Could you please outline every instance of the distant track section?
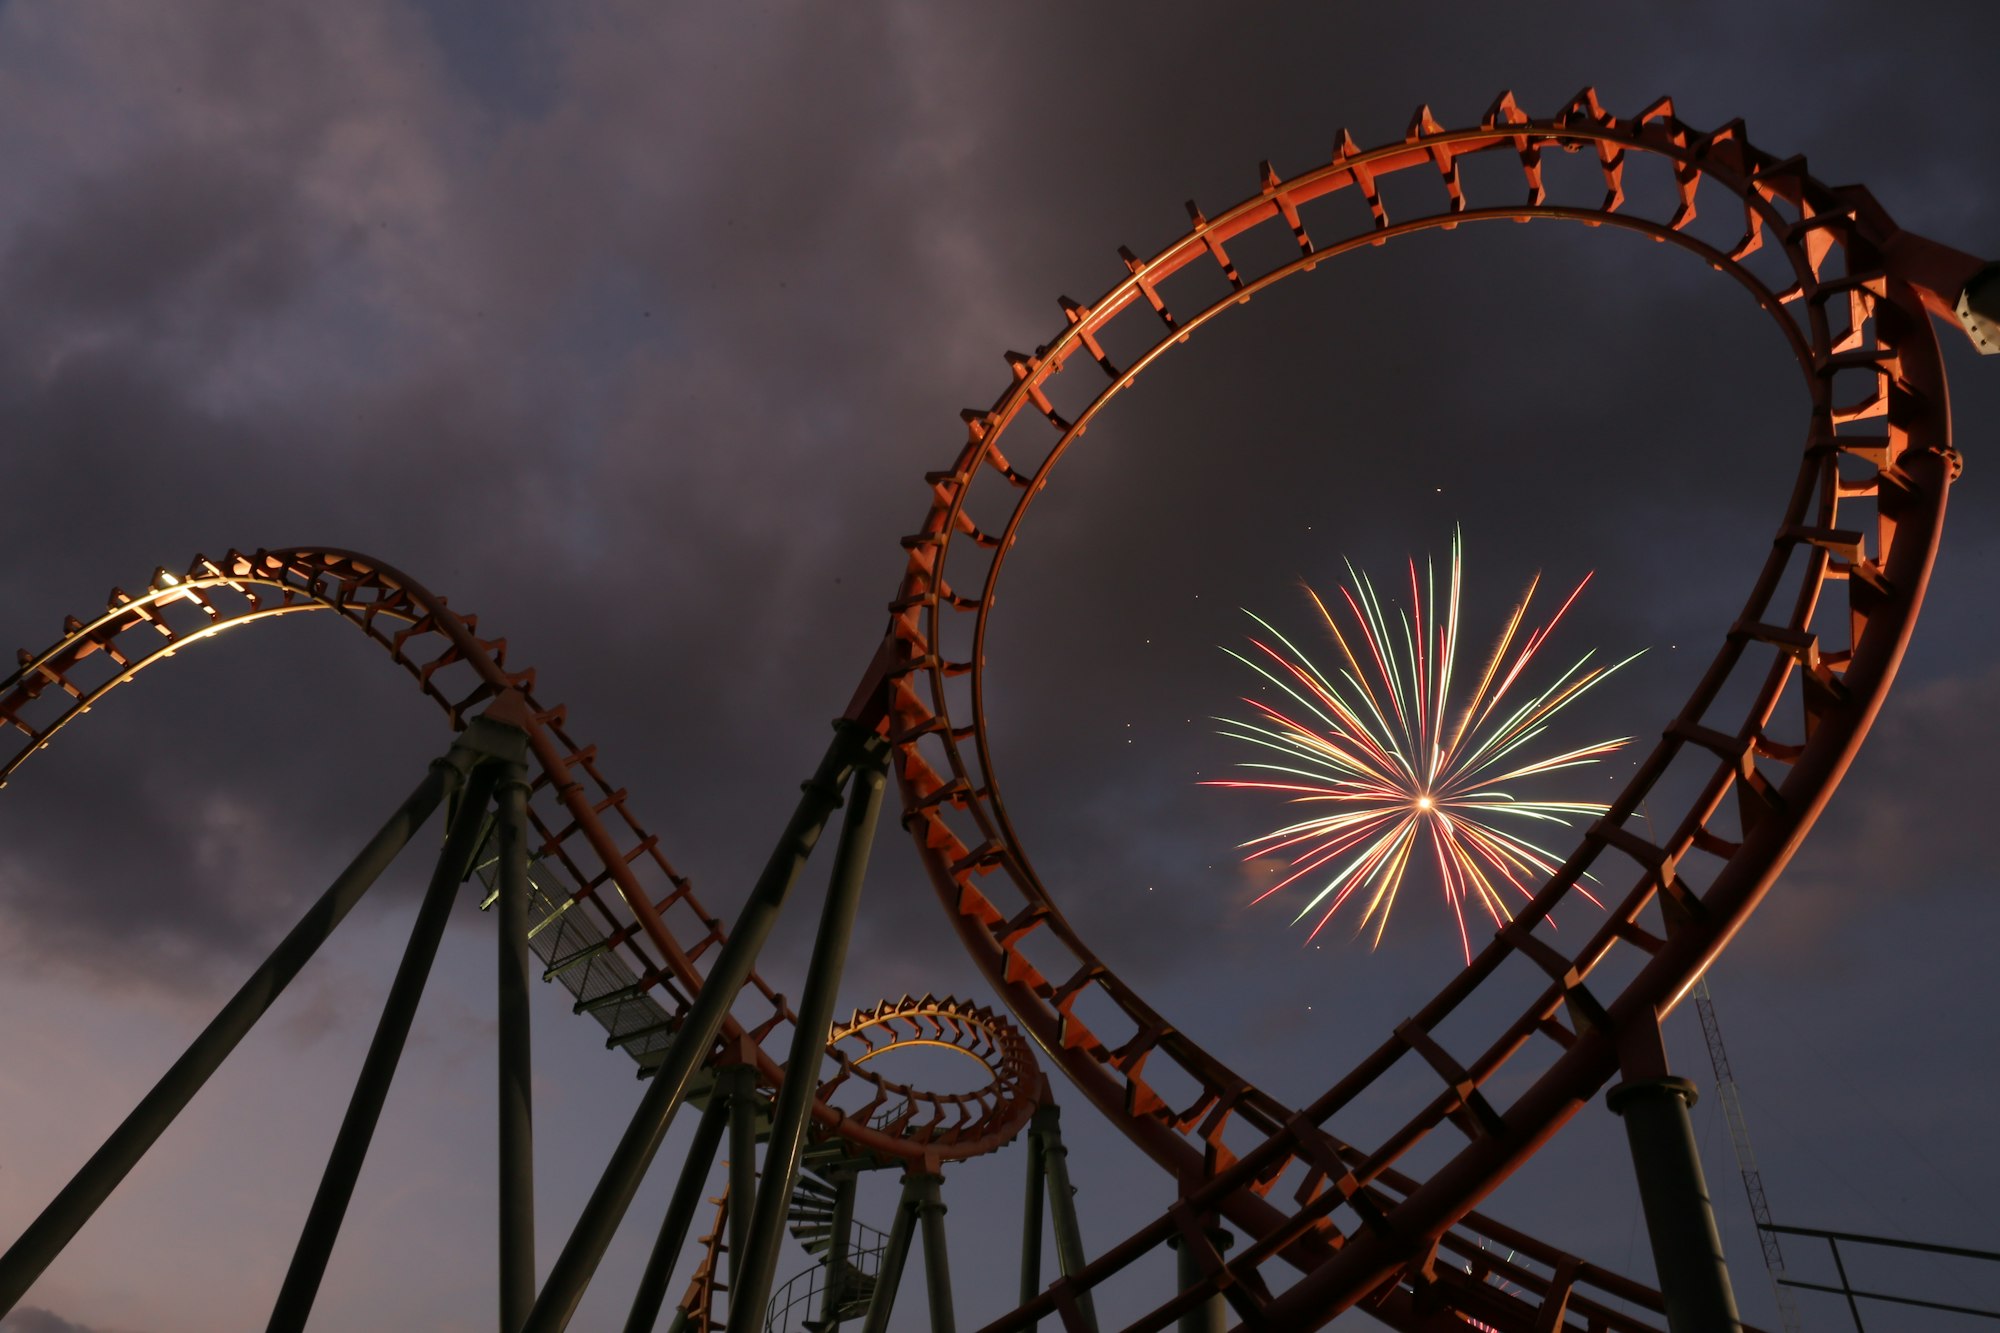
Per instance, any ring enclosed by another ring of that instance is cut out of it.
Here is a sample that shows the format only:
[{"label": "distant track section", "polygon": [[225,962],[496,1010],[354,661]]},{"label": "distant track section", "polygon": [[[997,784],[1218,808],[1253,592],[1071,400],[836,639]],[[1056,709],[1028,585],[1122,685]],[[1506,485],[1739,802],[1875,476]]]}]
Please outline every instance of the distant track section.
[{"label": "distant track section", "polygon": [[[576,744],[567,731],[566,709],[536,702],[534,670],[509,665],[506,639],[482,637],[478,620],[385,563],[343,550],[299,548],[196,558],[183,573],[158,568],[142,591],[113,588],[103,612],[87,621],[70,616],[55,643],[38,652],[20,651],[17,671],[0,684],[0,725],[14,741],[0,752],[0,783],[138,674],[228,630],[292,615],[331,612],[355,626],[410,675],[456,729],[503,691],[516,690],[528,704],[533,779],[529,815],[537,842],[531,869],[530,944],[548,979],[561,979],[579,1013],[590,1014],[645,1075],[661,1060],[702,981],[701,961],[724,939],[724,929],[631,811],[626,789],[614,787],[601,771],[596,746]],[[908,1105],[900,1120],[878,1124],[847,1114],[822,1095],[813,1109],[819,1134],[844,1138],[856,1152],[885,1161],[946,1161],[990,1151],[1010,1141],[1030,1116],[1039,1075],[1031,1052],[1010,1024],[987,1015],[981,1029],[1007,1070],[979,1095],[931,1092],[890,1082],[842,1049],[828,1050],[826,1082],[865,1103]],[[754,972],[717,1045],[753,1049],[761,1081],[778,1086],[795,1014],[781,995]]]}]

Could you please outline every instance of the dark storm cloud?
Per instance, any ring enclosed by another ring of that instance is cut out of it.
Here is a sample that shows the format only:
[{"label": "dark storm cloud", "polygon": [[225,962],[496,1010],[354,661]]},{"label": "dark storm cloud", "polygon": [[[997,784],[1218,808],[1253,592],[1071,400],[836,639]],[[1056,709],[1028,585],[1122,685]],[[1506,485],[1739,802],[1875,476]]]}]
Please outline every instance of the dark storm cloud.
[{"label": "dark storm cloud", "polygon": [[[789,674],[797,646],[820,636],[823,571],[851,561],[815,553],[852,540],[845,491],[859,481],[850,448],[839,443],[862,403],[888,393],[881,365],[796,312],[800,300],[832,312],[854,305],[853,274],[922,260],[922,237],[868,224],[870,144],[815,142],[812,121],[785,109],[783,128],[732,113],[707,134],[640,148],[659,129],[702,115],[714,94],[697,67],[665,79],[616,28],[577,35],[568,55],[577,93],[545,123],[490,128],[491,170],[413,185],[437,191],[453,232],[437,283],[477,288],[477,305],[409,313],[404,255],[320,179],[342,170],[323,145],[368,131],[368,118],[324,96],[325,62],[284,25],[246,36],[245,65],[300,60],[311,75],[284,96],[273,151],[243,154],[200,135],[210,122],[239,127],[274,94],[264,80],[216,73],[200,111],[97,176],[69,185],[15,231],[0,283],[18,314],[6,331],[17,438],[33,442],[21,480],[35,493],[96,498],[107,486],[155,501],[123,512],[108,544],[178,564],[198,542],[327,538],[382,553],[443,590],[456,589],[489,563],[524,608],[576,602],[548,581],[583,570],[607,598],[675,608],[663,651],[680,658],[677,696],[711,697],[746,679],[767,686]],[[51,953],[77,958],[77,937],[150,939],[166,917],[214,949],[248,947],[196,878],[141,868],[185,866],[189,820],[155,800],[112,856],[124,895],[50,895],[53,865],[16,862],[11,891],[64,904],[37,916]],[[825,33],[782,56],[797,89],[884,127],[912,122],[907,76],[849,85],[826,51],[895,53],[880,29]],[[264,367],[260,337],[284,349],[293,327],[330,317],[330,357],[374,358],[368,339],[418,344],[387,373],[356,385],[335,365],[305,360]],[[12,534],[22,550],[57,543],[71,523],[64,505],[40,505]],[[657,625],[592,612],[617,624],[629,660],[605,683],[644,696],[632,673]],[[222,383],[215,360],[246,366],[244,378],[284,375],[284,401]],[[774,185],[733,205],[688,209],[686,199],[724,197],[737,176]],[[360,312],[326,306],[324,287],[348,279],[371,291]],[[657,528],[673,535],[641,563],[628,559],[633,535]],[[797,244],[789,199],[829,233]],[[696,736],[699,749],[758,744],[758,736]],[[143,758],[120,779],[135,795],[148,789]],[[153,738],[154,755],[190,744],[168,733]],[[404,161],[424,154],[391,141],[380,151]],[[856,652],[863,655],[870,616],[856,620]],[[402,226],[410,214],[389,197],[383,210]],[[622,113],[631,134],[599,133]],[[921,210],[904,209],[905,228],[923,228]],[[751,453],[767,466],[722,465]]]},{"label": "dark storm cloud", "polygon": [[193,147],[171,146],[106,178],[83,181],[46,216],[26,223],[15,234],[0,281],[18,304],[16,330],[34,329],[36,339],[53,341],[110,326],[122,335],[156,344],[191,315],[251,317],[277,309],[295,294],[309,260],[301,244],[297,203],[280,175],[222,160]]},{"label": "dark storm cloud", "polygon": [[1870,967],[1853,933],[1871,914],[1883,912],[1951,915],[1969,910],[1995,887],[1985,828],[1975,811],[2000,739],[2000,713],[1991,704],[2000,694],[2000,672],[1991,669],[1906,684],[1888,703],[1863,754],[1765,910],[1771,938],[1760,945],[1759,956],[1790,971],[1830,966],[1846,973]]}]

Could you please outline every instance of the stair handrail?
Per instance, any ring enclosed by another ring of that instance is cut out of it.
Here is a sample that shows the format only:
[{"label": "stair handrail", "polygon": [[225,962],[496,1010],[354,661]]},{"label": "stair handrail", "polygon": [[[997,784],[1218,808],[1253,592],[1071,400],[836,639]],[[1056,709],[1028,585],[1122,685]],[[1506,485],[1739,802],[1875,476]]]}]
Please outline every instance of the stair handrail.
[{"label": "stair handrail", "polygon": [[[767,1310],[765,1333],[793,1333],[792,1310],[803,1304],[807,1313],[799,1319],[796,1326],[802,1333],[827,1333],[827,1327],[810,1318],[815,1298],[825,1290],[823,1275],[830,1274],[830,1264],[820,1260],[794,1276],[775,1293]],[[852,1224],[846,1265],[851,1277],[872,1280],[879,1274],[880,1261],[888,1243],[888,1234],[856,1220]],[[840,1321],[836,1311],[835,1325]],[[803,1290],[793,1291],[803,1285]]]}]

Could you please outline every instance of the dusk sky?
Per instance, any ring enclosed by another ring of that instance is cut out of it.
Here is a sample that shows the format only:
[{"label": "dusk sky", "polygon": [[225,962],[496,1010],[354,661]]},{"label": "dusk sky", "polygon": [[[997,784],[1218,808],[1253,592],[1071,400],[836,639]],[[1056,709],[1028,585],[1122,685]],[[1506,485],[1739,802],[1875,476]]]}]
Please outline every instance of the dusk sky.
[{"label": "dusk sky", "polygon": [[[938,470],[1009,379],[1003,353],[1054,339],[1061,295],[1089,300],[1186,227],[1186,198],[1214,213],[1256,189],[1260,158],[1289,175],[1325,160],[1343,125],[1365,146],[1400,138],[1416,106],[1467,125],[1505,89],[1542,117],[1589,84],[1621,116],[1668,92],[1694,126],[1745,118],[1752,141],[1834,184],[1863,182],[1902,226],[1968,252],[2000,257],[1999,9],[1987,2],[1353,6],[423,3],[119,5],[0,2],[0,635],[29,650],[194,554],[323,543],[379,556],[501,634],[713,909],[733,915],[866,665]],[[1309,1101],[1459,967],[1458,933],[1431,880],[1415,879],[1377,951],[1338,921],[1311,945],[1236,846],[1289,817],[1282,804],[1199,785],[1245,757],[1216,731],[1255,682],[1229,656],[1257,614],[1306,634],[1315,588],[1466,543],[1468,651],[1477,655],[1538,571],[1548,596],[1596,572],[1549,652],[1645,655],[1593,694],[1555,739],[1637,736],[1633,752],[1547,782],[1549,796],[1608,800],[1707,665],[1769,546],[1796,466],[1808,406],[1786,346],[1740,290],[1685,254],[1629,235],[1537,224],[1430,233],[1328,264],[1206,331],[1118,402],[1069,457],[1025,527],[988,646],[995,761],[1024,843],[1079,932],[1169,1018],[1281,1099]],[[206,645],[113,695],[0,793],[0,1245],[31,1220],[451,741],[442,717],[381,654],[332,617],[292,617]],[[1996,1250],[2000,896],[1989,843],[2000,732],[2000,483],[1986,444],[2000,418],[2000,363],[1942,329],[1964,474],[1903,674],[1851,774],[1785,877],[1709,974],[1776,1220]],[[0,1333],[205,1333],[266,1320],[429,868],[425,835],[0,1329]],[[492,937],[468,898],[448,936],[311,1326],[333,1332],[494,1326]],[[538,1254],[547,1271],[641,1088],[555,986],[535,989]],[[1598,1099],[1483,1210],[1612,1270],[1655,1281],[1621,1126]],[[988,991],[889,810],[884,817],[841,1000]],[[1019,1145],[946,1175],[958,1326],[976,1329],[1014,1305],[1023,1155]],[[1086,1248],[1098,1254],[1161,1212],[1173,1183],[1059,1083]],[[1668,1018],[1669,1057],[1704,1090],[1693,1119],[1745,1318],[1777,1322],[1693,1011]],[[619,1327],[693,1121],[681,1117],[573,1328]],[[2000,1309],[2000,1266],[1858,1261],[1855,1283]],[[795,995],[821,897],[816,867],[759,968]],[[857,1215],[886,1229],[895,1182],[878,1172]],[[1838,1299],[1804,1297],[1807,1329],[1843,1327]],[[924,1326],[914,1259],[895,1326]],[[1796,1244],[1794,1274],[1831,1281],[1824,1252]],[[1912,1312],[1879,1327],[1962,1327]]]}]

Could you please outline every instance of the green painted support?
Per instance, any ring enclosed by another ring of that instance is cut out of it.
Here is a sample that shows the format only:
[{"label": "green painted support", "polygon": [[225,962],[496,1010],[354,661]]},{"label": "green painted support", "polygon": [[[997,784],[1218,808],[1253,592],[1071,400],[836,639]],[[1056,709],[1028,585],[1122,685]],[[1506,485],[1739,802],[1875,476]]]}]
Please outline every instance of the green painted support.
[{"label": "green painted support", "polygon": [[527,941],[529,892],[528,809],[529,790],[524,763],[506,765],[496,790],[498,859],[496,916],[499,1050],[498,1067],[499,1138],[498,1241],[501,1333],[517,1333],[533,1304],[535,1293],[534,1177],[532,1118],[532,1068],[529,999],[530,955]]},{"label": "green painted support", "polygon": [[679,1257],[727,1125],[728,1099],[718,1090],[711,1093],[697,1127],[625,1325],[625,1333],[652,1333],[665,1298]]},{"label": "green painted support", "polygon": [[[1020,1304],[1027,1305],[1041,1292],[1041,1262],[1045,1207],[1046,1170],[1042,1137],[1030,1131],[1026,1141],[1027,1169],[1021,1254]],[[1029,1325],[1030,1331],[1039,1325],[1038,1320]]]},{"label": "green painted support", "polygon": [[743,908],[688,1016],[643,1096],[549,1276],[524,1327],[524,1333],[559,1333],[565,1329],[685,1095],[696,1071],[709,1057],[731,1006],[746,983],[757,956],[832,811],[840,806],[840,790],[869,733],[858,725],[837,722],[836,735]]},{"label": "green painted support", "polygon": [[[1199,1305],[1183,1313],[1178,1320],[1178,1333],[1224,1333],[1229,1324],[1227,1299],[1219,1291]],[[1177,1291],[1184,1292],[1198,1288],[1207,1277],[1200,1254],[1177,1234],[1168,1237],[1168,1244],[1176,1253]],[[1227,1250],[1234,1240],[1232,1234],[1211,1220],[1204,1230],[1208,1240],[1219,1254]]]},{"label": "green painted support", "polygon": [[459,885],[465,880],[479,847],[488,800],[497,775],[492,764],[475,765],[461,793],[446,841],[418,914],[302,1232],[267,1325],[268,1333],[300,1333],[307,1321],[404,1046]]},{"label": "green painted support", "polygon": [[[1052,1220],[1060,1269],[1063,1277],[1074,1278],[1087,1266],[1074,1199],[1075,1191],[1069,1180],[1066,1149],[1061,1139],[1059,1107],[1052,1101],[1044,1101],[1032,1115],[1029,1132],[1032,1139],[1039,1137],[1048,1187],[1048,1204]],[[1092,1299],[1089,1291],[1079,1291],[1076,1300],[1078,1311],[1091,1331],[1098,1327]]]},{"label": "green painted support", "polygon": [[853,1279],[851,1249],[854,1210],[858,1179],[855,1170],[838,1171],[833,1180],[835,1194],[832,1211],[830,1243],[825,1258],[827,1277],[819,1313],[818,1326],[822,1333],[831,1333],[840,1323],[838,1312]]},{"label": "green painted support", "polygon": [[[791,1199],[796,1183],[841,977],[856,915],[884,790],[886,742],[870,734],[864,754],[857,764],[803,993],[799,1003],[784,1078],[778,1094],[761,1175],[753,1197],[732,1194],[732,1246],[741,1241],[742,1251],[732,1251],[731,1310],[763,1311],[770,1299]],[[744,1225],[740,1231],[734,1225],[740,1213]]]},{"label": "green painted support", "polygon": [[1688,1111],[1696,1098],[1694,1085],[1682,1077],[1658,1076],[1631,1078],[1608,1091],[1605,1104],[1624,1119],[1670,1333],[1729,1333],[1742,1327],[1734,1297]]},{"label": "green painted support", "polygon": [[861,1333],[886,1333],[896,1296],[906,1264],[916,1222],[915,1190],[917,1177],[906,1175],[876,1278],[876,1283]]},{"label": "green painted support", "polygon": [[756,1068],[746,1064],[733,1064],[717,1070],[716,1088],[728,1101],[728,1137],[729,1145],[727,1215],[727,1236],[731,1319],[740,1305],[734,1297],[741,1288],[743,1261],[746,1254],[757,1181],[756,1149],[760,1103]]},{"label": "green painted support", "polygon": [[934,1173],[925,1173],[915,1177],[917,1187],[914,1205],[923,1232],[927,1294],[932,1333],[956,1333],[944,1225],[945,1206],[941,1199],[942,1176]]},{"label": "green painted support", "polygon": [[92,1156],[0,1258],[0,1317],[9,1312],[171,1123],[276,999],[436,808],[464,780],[460,765],[441,758],[433,762],[423,780]]}]

